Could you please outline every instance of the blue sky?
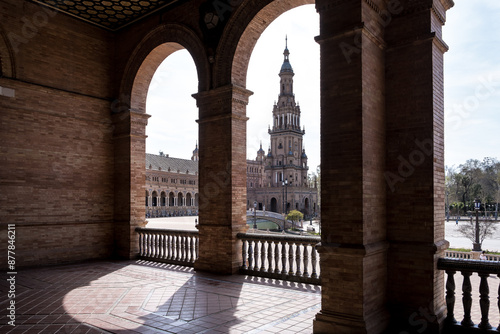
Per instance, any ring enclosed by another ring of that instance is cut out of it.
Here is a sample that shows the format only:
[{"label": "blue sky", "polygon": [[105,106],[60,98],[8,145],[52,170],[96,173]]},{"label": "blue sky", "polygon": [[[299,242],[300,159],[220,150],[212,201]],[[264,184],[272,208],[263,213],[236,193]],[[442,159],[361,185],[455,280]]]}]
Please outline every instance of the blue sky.
[{"label": "blue sky", "polygon": [[[445,55],[445,162],[449,166],[457,166],[472,158],[481,160],[485,157],[500,157],[500,0],[455,0],[455,6],[447,14],[447,22],[443,30],[443,36],[450,49]],[[273,22],[261,36],[251,56],[247,79],[247,88],[254,92],[247,107],[247,157],[254,160],[261,141],[266,152],[269,144],[268,126],[272,121],[272,107],[279,94],[279,70],[283,61],[283,51],[287,34],[290,53],[290,62],[295,72],[294,89],[296,100],[301,106],[301,124],[305,126],[304,142],[311,172],[315,171],[320,162],[319,131],[320,106],[319,99],[319,45],[313,40],[319,33],[317,14],[313,5],[306,5],[286,12]],[[164,61],[153,78],[147,102],[147,111],[151,116],[147,130],[147,152],[157,154],[160,150],[173,157],[190,159],[198,134],[196,101],[190,95],[197,92],[197,80],[194,64],[188,52],[184,50],[175,53]]]}]

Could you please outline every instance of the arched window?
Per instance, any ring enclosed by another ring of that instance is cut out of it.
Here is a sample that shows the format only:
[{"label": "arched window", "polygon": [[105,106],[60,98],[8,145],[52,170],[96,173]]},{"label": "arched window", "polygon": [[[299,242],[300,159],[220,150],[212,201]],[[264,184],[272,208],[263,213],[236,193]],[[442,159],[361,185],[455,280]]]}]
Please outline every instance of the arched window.
[{"label": "arched window", "polygon": [[158,195],[156,191],[154,191],[152,195],[152,206],[154,207],[158,206]]},{"label": "arched window", "polygon": [[166,196],[165,192],[162,192],[161,195],[161,199],[160,203],[162,203],[159,205],[163,206],[166,206]]},{"label": "arched window", "polygon": [[189,192],[186,196],[186,206],[191,206],[192,202],[191,204],[192,200],[192,197],[190,193]]},{"label": "arched window", "polygon": [[180,192],[179,191],[178,196],[177,206],[184,206],[183,200],[184,198],[183,194]]}]

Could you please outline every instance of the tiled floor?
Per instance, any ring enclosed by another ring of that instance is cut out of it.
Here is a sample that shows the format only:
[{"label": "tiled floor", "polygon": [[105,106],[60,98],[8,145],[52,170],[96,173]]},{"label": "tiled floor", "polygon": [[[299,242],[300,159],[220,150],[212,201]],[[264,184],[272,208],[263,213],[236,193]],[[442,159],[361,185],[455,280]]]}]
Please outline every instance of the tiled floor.
[{"label": "tiled floor", "polygon": [[[320,288],[316,286],[239,275],[223,276],[195,273],[191,268],[141,261],[125,261],[119,262],[103,261],[90,263],[22,270],[16,274],[15,304],[16,308],[15,327],[5,325],[8,302],[5,297],[9,288],[5,279],[0,280],[0,319],[0,333],[177,333],[312,333],[312,320],[320,309]],[[497,303],[499,280],[495,275],[488,279],[490,291],[490,324],[496,327],[500,323]],[[471,278],[473,289],[472,319],[477,325],[481,317],[478,300],[479,278],[475,273]],[[461,274],[456,274],[456,288],[455,318],[460,322],[464,316],[461,298]]]},{"label": "tiled floor", "polygon": [[[195,273],[189,268],[141,261],[103,262],[24,270],[17,273],[15,304],[16,308],[15,327],[5,325],[7,301],[2,297],[0,304],[1,326],[0,333],[291,333],[312,333],[312,320],[320,308],[320,290],[317,286],[235,275],[231,276],[217,276]],[[2,280],[0,288],[2,296],[7,296],[7,284]]]}]

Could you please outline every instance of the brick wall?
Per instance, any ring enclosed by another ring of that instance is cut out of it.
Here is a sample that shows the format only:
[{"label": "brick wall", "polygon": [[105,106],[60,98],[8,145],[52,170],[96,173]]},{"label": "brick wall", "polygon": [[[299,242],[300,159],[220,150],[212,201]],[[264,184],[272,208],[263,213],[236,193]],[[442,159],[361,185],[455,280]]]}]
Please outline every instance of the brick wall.
[{"label": "brick wall", "polygon": [[[16,224],[18,257],[17,265],[40,265],[110,256],[112,249],[111,243],[113,210],[113,162],[112,127],[109,110],[111,59],[110,36],[105,32],[61,14],[55,14],[32,3],[17,1],[3,1],[0,14],[7,41],[2,47],[9,50],[15,70],[11,75],[0,79],[0,86],[13,89],[15,93],[14,97],[1,96],[0,149],[2,156],[2,167],[0,173],[0,224],[3,231],[7,223]],[[3,250],[6,233],[1,232],[0,239]]]}]

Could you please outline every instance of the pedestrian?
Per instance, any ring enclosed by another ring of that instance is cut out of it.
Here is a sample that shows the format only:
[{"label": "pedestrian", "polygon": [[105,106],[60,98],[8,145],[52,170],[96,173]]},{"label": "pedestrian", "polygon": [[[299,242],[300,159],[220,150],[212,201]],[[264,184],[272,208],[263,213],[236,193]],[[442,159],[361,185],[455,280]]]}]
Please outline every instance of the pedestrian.
[{"label": "pedestrian", "polygon": [[456,225],[458,225],[458,216],[456,220]]},{"label": "pedestrian", "polygon": [[480,254],[480,260],[487,260],[487,255],[486,257],[485,251],[481,251],[483,252]]}]

